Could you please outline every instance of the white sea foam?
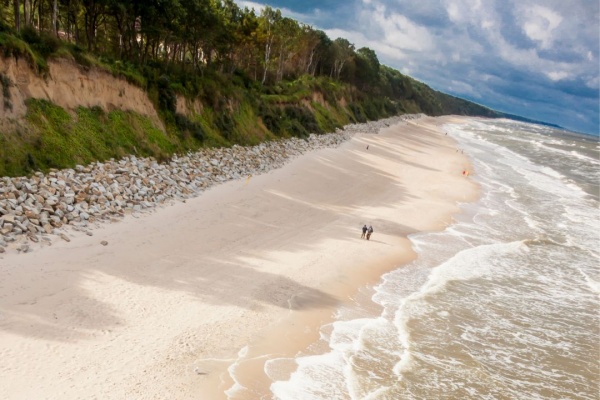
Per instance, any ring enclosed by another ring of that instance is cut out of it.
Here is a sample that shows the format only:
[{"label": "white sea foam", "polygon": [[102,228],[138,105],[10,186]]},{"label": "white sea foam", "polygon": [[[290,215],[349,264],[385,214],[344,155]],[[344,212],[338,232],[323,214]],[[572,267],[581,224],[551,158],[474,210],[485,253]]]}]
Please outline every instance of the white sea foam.
[{"label": "white sea foam", "polygon": [[584,271],[582,269],[578,269],[578,270],[582,275],[583,276],[586,283],[591,290],[596,294],[600,296],[600,282],[593,279]]},{"label": "white sea foam", "polygon": [[443,289],[449,282],[457,280],[468,280],[493,274],[492,267],[487,261],[496,257],[502,257],[511,252],[524,251],[523,242],[517,241],[518,242],[503,243],[484,245],[464,250],[458,253],[453,257],[439,266],[433,269],[428,281],[424,287],[415,295],[421,297]]},{"label": "white sea foam", "polygon": [[291,376],[289,380],[274,382],[271,386],[271,390],[275,397],[280,400],[295,400],[299,399],[314,400],[333,399],[347,392],[345,384],[345,378],[341,367],[343,363],[338,354],[334,352],[319,355],[302,357],[296,360],[298,368]]},{"label": "white sea foam", "polygon": [[411,351],[412,349],[409,330],[407,324],[410,319],[410,315],[406,312],[402,312],[406,309],[406,303],[411,300],[407,298],[403,300],[395,317],[395,324],[398,330],[398,335],[400,347],[403,349],[400,357],[400,361],[394,366],[393,371],[396,376],[401,380],[405,372],[411,369],[413,363]]},{"label": "white sea foam", "polygon": [[297,358],[298,368],[289,378],[272,384],[277,399],[408,399],[439,398],[441,392],[448,398],[481,399],[512,398],[566,398],[597,399],[597,388],[600,383],[598,332],[592,328],[600,324],[597,308],[600,291],[599,217],[597,199],[589,196],[598,162],[577,155],[589,154],[595,144],[586,144],[579,152],[576,139],[555,135],[552,128],[499,120],[477,120],[471,124],[444,126],[470,157],[477,172],[473,177],[482,188],[482,197],[476,204],[463,206],[470,213],[457,217],[456,223],[442,232],[411,235],[410,239],[419,256],[413,263],[386,274],[376,288],[372,300],[383,306],[383,314],[336,322],[328,326],[322,338],[328,342],[330,350],[323,354]]},{"label": "white sea foam", "polygon": [[562,174],[549,167],[544,167],[541,167],[541,172],[553,178],[554,178],[562,179],[567,178]]},{"label": "white sea foam", "polygon": [[238,351],[238,357],[227,369],[229,375],[234,382],[230,388],[225,391],[225,395],[229,398],[231,398],[236,395],[242,393],[246,388],[240,384],[236,376],[236,370],[242,360],[246,358],[249,349],[247,345]]},{"label": "white sea foam", "polygon": [[[562,155],[569,158],[574,158],[582,160],[596,164],[600,163],[598,160],[580,153],[575,150],[565,150],[554,147],[541,144],[544,149],[544,151]],[[558,144],[565,146],[564,144],[559,142]],[[550,143],[553,144],[555,143]]]}]

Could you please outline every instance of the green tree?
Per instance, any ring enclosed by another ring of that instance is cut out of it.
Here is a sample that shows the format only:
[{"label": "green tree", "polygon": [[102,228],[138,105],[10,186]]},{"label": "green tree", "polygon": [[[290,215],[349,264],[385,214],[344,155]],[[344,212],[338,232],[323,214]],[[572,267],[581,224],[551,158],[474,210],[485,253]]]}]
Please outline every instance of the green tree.
[{"label": "green tree", "polygon": [[354,83],[364,90],[368,90],[371,88],[377,87],[380,79],[380,64],[375,52],[368,48],[364,47],[357,50],[355,60]]},{"label": "green tree", "polygon": [[339,80],[343,69],[347,62],[351,59],[354,54],[354,45],[350,43],[347,39],[341,38],[337,38],[333,43],[332,47],[333,59],[334,60],[331,73],[331,76]]},{"label": "green tree", "polygon": [[300,28],[297,22],[289,18],[283,18],[278,20],[274,28],[275,30],[275,36],[277,39],[276,43],[277,47],[277,67],[275,81],[276,82],[282,81],[287,61],[292,58],[298,50],[299,38],[301,34]]},{"label": "green tree", "polygon": [[263,43],[264,49],[263,76],[261,82],[264,85],[267,79],[267,75],[269,71],[272,55],[273,47],[276,37],[276,26],[282,18],[280,10],[274,10],[270,7],[265,7],[262,11],[259,20],[259,41]]}]

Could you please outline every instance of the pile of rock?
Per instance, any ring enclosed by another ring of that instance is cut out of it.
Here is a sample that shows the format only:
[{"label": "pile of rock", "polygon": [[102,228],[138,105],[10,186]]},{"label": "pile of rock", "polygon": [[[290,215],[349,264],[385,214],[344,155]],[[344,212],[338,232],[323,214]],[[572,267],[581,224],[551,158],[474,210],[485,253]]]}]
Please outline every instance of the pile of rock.
[{"label": "pile of rock", "polygon": [[349,125],[335,133],[323,135],[311,135],[306,139],[291,139],[267,142],[251,147],[234,146],[230,148],[209,149],[181,156],[174,156],[169,162],[161,164],[151,158],[126,157],[118,161],[97,162],[86,166],[77,165],[74,169],[52,170],[45,174],[38,172],[30,177],[0,178],[0,254],[11,242],[18,251],[31,251],[30,242],[51,242],[53,234],[69,241],[64,229],[68,227],[93,235],[89,228],[98,222],[119,219],[129,212],[134,213],[150,210],[170,200],[182,200],[196,196],[212,185],[227,181],[265,172],[280,167],[293,158],[309,151],[327,147],[335,147],[348,139],[357,132],[377,132],[382,128],[401,121],[418,117],[412,115],[392,118],[363,124]]}]

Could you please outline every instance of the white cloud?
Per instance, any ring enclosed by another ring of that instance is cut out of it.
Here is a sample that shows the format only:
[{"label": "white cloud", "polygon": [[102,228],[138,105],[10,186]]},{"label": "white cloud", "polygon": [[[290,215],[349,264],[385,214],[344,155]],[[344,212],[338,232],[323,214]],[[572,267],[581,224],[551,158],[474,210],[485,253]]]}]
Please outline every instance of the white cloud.
[{"label": "white cloud", "polygon": [[430,51],[435,48],[434,41],[427,28],[418,25],[414,23],[401,14],[393,13],[386,13],[385,8],[379,8],[371,16],[378,25],[384,30],[385,34],[384,40],[389,45],[408,50],[423,52]]},{"label": "white cloud", "polygon": [[496,24],[494,20],[490,19],[483,19],[481,22],[481,27],[486,30],[492,29],[496,27]]},{"label": "white cloud", "polygon": [[339,29],[329,29],[324,31],[330,39],[335,39],[339,37],[347,39],[350,43],[354,44],[357,48],[366,47],[373,49],[379,56],[386,56],[391,59],[400,60],[404,60],[408,59],[408,54],[398,47],[392,46],[383,41],[372,40],[365,37],[362,33],[355,31],[350,31]]},{"label": "white cloud", "polygon": [[586,82],[586,86],[593,89],[598,89],[600,85],[600,79],[597,75],[596,77],[590,79]]},{"label": "white cloud", "polygon": [[332,41],[338,38],[343,38],[347,39],[350,43],[354,44],[358,47],[365,46],[361,43],[369,42],[361,32],[353,31],[348,31],[343,29],[339,29],[329,29],[323,30]]},{"label": "white cloud", "polygon": [[[572,79],[582,72],[582,65],[576,60],[542,53],[552,49],[564,19],[559,13],[547,7],[532,4],[532,0],[521,0],[513,6],[507,1],[486,1],[484,6],[481,0],[441,0],[453,25],[436,38],[436,44],[443,43],[450,49],[454,45],[455,51],[448,62],[465,64],[465,60],[483,58],[489,60],[491,65],[495,59],[511,65],[514,69],[542,74],[553,81]],[[520,30],[530,39],[536,43],[537,47],[528,46],[514,35],[515,29]],[[517,26],[510,15],[518,15]],[[478,69],[485,66],[470,65],[470,69]],[[456,58],[455,53],[460,53],[462,57]]]},{"label": "white cloud", "polygon": [[244,8],[246,7],[250,9],[254,9],[257,13],[261,13],[259,12],[267,6],[264,4],[262,4],[250,1],[246,1],[238,0],[236,2],[240,8]]},{"label": "white cloud", "polygon": [[533,72],[540,73],[555,81],[572,77],[574,70],[577,69],[577,64],[567,62],[555,61],[541,57],[536,49],[523,49],[511,44],[501,37],[497,37],[495,42],[497,54],[505,61],[517,69]]},{"label": "white cloud", "polygon": [[545,74],[553,81],[558,81],[571,77],[571,74],[567,72],[563,71],[550,71]]},{"label": "white cloud", "polygon": [[[430,59],[440,52],[435,47],[435,39],[428,29],[412,21],[403,15],[389,8],[379,0],[362,0],[365,6],[358,11],[357,18],[360,28],[356,30],[334,29],[325,29],[326,34],[333,39],[343,36],[358,47],[368,47],[376,51],[378,55],[403,62],[416,61],[425,55]],[[442,57],[437,57],[438,61],[442,61]]]},{"label": "white cloud", "polygon": [[[290,18],[302,23],[306,24],[310,24],[314,19],[319,17],[321,10],[317,9],[312,10],[314,14],[307,14],[295,12],[291,10],[286,8],[276,7],[271,7],[280,10],[283,16]],[[268,4],[263,4],[251,1],[240,0],[236,0],[236,2],[240,8],[248,7],[249,9],[253,9],[258,16],[264,8],[268,6]]]},{"label": "white cloud", "polygon": [[482,0],[442,0],[442,6],[445,8],[449,18],[454,24],[467,24],[478,25],[478,22],[483,20],[486,13],[486,7],[482,7]]},{"label": "white cloud", "polygon": [[[390,59],[395,58],[406,63],[410,57],[410,60],[416,62],[427,60],[443,64],[447,62],[446,58],[451,56],[454,51],[443,44],[439,47],[440,39],[433,31],[402,14],[402,8],[391,6],[389,1],[371,0],[367,4],[363,4],[357,13],[358,27],[367,41],[361,41],[361,45],[374,49],[377,53]],[[350,32],[350,36],[357,36]]]},{"label": "white cloud", "polygon": [[467,94],[473,97],[477,98],[481,98],[481,91],[477,90],[470,84],[464,81],[452,80],[448,86],[448,90],[452,92],[457,92]]},{"label": "white cloud", "polygon": [[453,3],[451,3],[446,6],[446,10],[451,21],[455,23],[459,23],[462,22],[463,14],[459,9],[457,4]]},{"label": "white cloud", "polygon": [[531,7],[521,6],[519,14],[522,16],[521,27],[524,33],[532,40],[539,43],[541,49],[547,49],[551,47],[554,41],[555,30],[557,29],[563,20],[561,16],[549,8],[538,5],[535,5]]}]

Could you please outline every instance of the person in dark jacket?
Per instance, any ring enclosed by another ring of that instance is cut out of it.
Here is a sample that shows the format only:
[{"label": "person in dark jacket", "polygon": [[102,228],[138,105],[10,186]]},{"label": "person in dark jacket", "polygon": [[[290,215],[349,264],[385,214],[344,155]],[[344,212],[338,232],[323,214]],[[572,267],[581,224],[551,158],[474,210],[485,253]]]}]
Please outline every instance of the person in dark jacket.
[{"label": "person in dark jacket", "polygon": [[367,224],[365,224],[362,229],[362,233],[361,238],[365,238],[366,236],[367,231],[368,229],[366,225]]},{"label": "person in dark jacket", "polygon": [[373,232],[374,231],[372,226],[370,225],[368,228],[366,238],[368,240],[370,240],[371,235]]}]

